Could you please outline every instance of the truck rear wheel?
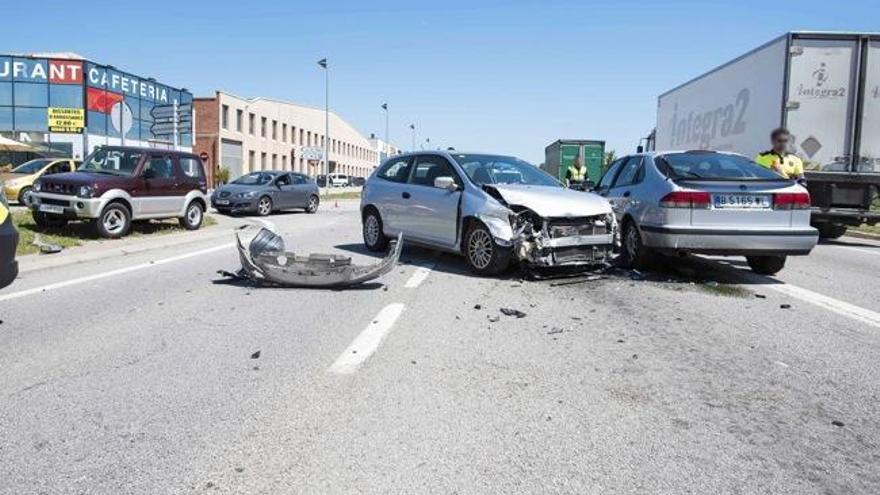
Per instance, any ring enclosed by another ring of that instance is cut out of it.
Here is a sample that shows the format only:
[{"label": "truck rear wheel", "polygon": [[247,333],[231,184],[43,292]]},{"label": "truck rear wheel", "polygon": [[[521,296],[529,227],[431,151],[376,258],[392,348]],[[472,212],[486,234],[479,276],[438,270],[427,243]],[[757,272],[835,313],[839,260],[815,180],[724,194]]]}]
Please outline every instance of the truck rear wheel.
[{"label": "truck rear wheel", "polygon": [[786,256],[748,256],[747,261],[752,271],[764,275],[774,275],[784,267],[786,260]]},{"label": "truck rear wheel", "polygon": [[844,235],[847,230],[847,226],[841,224],[824,223],[816,225],[816,227],[819,232],[819,237],[823,239],[836,239]]}]

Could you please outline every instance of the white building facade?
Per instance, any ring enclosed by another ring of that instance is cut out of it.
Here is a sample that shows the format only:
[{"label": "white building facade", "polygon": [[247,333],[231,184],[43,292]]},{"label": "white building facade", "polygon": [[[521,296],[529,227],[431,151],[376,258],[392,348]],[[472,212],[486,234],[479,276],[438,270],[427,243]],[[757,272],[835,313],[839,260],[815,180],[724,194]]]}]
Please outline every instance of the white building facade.
[{"label": "white building facade", "polygon": [[[325,173],[318,151],[325,147],[325,113],[323,109],[262,97],[249,99],[218,91],[214,97],[195,99],[194,106],[196,113],[196,149],[213,169],[228,168],[230,179],[258,170],[284,170],[300,172],[313,176]],[[329,146],[330,172],[359,177],[367,177],[380,162],[380,153],[366,137],[332,111],[329,116],[330,137]]]}]

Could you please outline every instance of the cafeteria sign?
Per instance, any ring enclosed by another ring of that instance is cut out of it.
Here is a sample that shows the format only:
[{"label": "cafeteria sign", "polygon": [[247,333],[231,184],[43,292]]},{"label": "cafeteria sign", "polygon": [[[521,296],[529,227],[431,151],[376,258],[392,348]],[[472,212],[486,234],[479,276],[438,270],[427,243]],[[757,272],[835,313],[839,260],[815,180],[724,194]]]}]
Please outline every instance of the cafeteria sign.
[{"label": "cafeteria sign", "polygon": [[64,133],[81,134],[85,126],[85,118],[84,109],[80,108],[60,108],[50,107],[48,110],[48,126],[50,132],[59,133]]}]

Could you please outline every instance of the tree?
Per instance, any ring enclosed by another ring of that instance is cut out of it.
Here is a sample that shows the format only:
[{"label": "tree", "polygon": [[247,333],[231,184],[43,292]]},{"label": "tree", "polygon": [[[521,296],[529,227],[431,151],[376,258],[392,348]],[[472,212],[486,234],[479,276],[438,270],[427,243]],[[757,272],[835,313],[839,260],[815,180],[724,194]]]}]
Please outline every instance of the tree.
[{"label": "tree", "polygon": [[616,154],[615,150],[610,150],[605,152],[604,157],[603,166],[603,170],[607,170],[607,169],[610,165],[616,158]]}]

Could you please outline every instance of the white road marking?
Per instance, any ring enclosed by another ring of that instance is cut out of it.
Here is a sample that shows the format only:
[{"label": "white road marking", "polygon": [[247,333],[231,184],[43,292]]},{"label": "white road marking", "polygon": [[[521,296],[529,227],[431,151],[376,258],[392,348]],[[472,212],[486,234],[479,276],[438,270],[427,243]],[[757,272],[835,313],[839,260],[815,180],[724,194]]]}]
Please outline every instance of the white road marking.
[{"label": "white road marking", "polygon": [[392,328],[394,324],[405,308],[404,303],[392,303],[382,309],[372,321],[343,352],[331,366],[328,371],[337,374],[352,374],[375,352],[382,341]]},{"label": "white road marking", "polygon": [[880,313],[875,312],[849,303],[796,286],[783,283],[777,284],[768,284],[764,283],[759,285],[831,311],[836,313],[862,322],[875,327],[880,328]]},{"label": "white road marking", "polygon": [[63,281],[7,294],[0,294],[0,302],[6,301],[76,285],[132,272],[152,267],[166,264],[190,258],[199,256],[213,252],[234,247],[234,242],[221,245],[159,260],[137,264],[127,267],[82,277]]},{"label": "white road marking", "polygon": [[431,264],[417,267],[416,271],[414,272],[405,284],[405,288],[416,288],[429,276],[435,265],[434,263]]}]

